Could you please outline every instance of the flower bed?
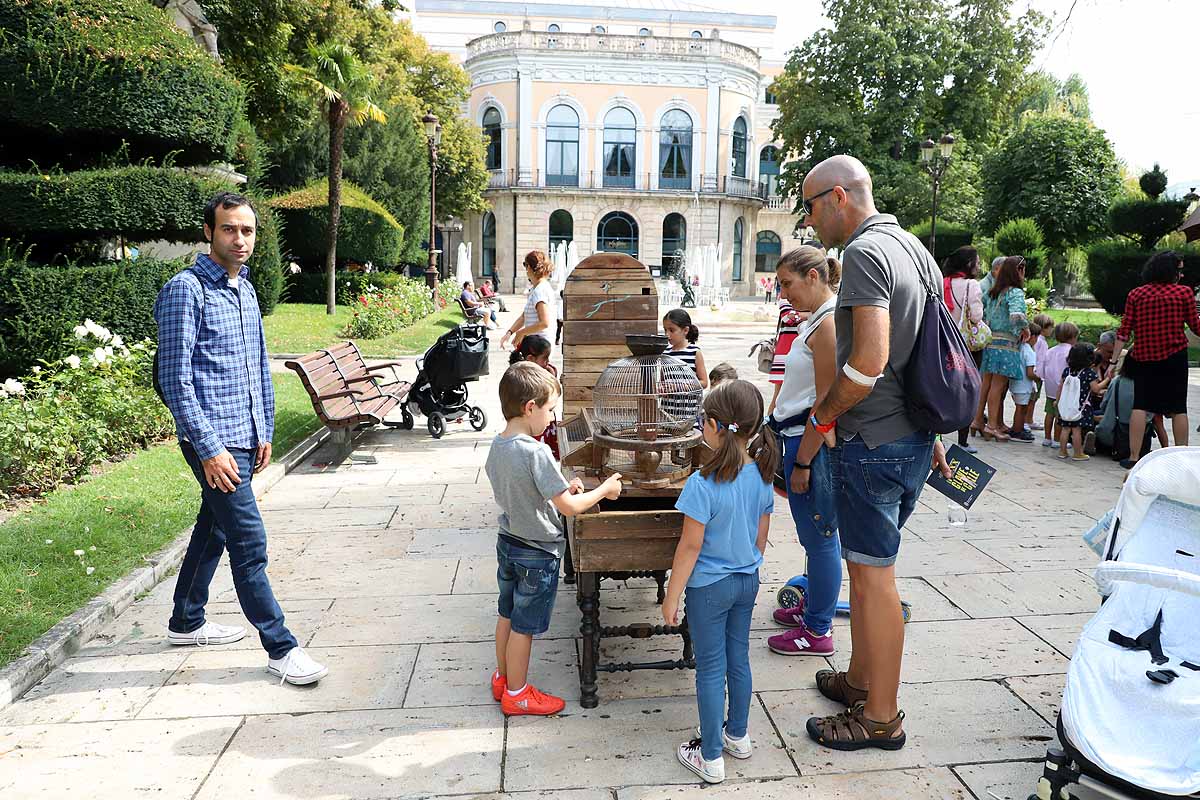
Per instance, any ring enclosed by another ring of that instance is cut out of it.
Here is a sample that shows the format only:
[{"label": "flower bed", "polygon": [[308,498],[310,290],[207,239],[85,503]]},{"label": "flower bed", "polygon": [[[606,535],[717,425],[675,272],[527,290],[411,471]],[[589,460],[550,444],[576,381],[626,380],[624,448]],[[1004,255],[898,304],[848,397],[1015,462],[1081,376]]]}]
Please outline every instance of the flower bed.
[{"label": "flower bed", "polygon": [[74,351],[57,361],[41,363],[20,379],[10,378],[0,388],[0,498],[40,496],[64,482],[76,481],[100,461],[116,459],[169,435],[173,429],[172,417],[153,392],[151,374],[155,343],[148,339],[130,345],[103,327],[89,320],[74,329]]},{"label": "flower bed", "polygon": [[452,282],[440,282],[435,303],[424,283],[416,280],[404,279],[393,286],[383,287],[368,284],[353,304],[352,317],[346,328],[345,335],[354,338],[373,339],[388,335],[402,328],[407,327],[453,302],[458,292]]}]

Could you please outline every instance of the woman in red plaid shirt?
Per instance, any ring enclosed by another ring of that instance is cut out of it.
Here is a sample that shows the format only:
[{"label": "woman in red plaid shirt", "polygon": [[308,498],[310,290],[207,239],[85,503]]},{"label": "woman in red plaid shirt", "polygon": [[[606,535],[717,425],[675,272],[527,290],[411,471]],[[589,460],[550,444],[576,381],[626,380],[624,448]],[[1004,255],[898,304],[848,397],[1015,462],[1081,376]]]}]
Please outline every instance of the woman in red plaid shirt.
[{"label": "woman in red plaid shirt", "polygon": [[1174,445],[1188,445],[1187,399],[1188,381],[1187,339],[1185,325],[1200,336],[1200,325],[1195,294],[1191,288],[1179,283],[1183,275],[1183,259],[1177,252],[1166,251],[1152,256],[1143,267],[1143,285],[1136,288],[1127,296],[1122,322],[1117,334],[1114,356],[1119,355],[1132,334],[1134,339],[1133,349],[1128,356],[1134,383],[1134,413],[1130,420],[1130,458],[1120,463],[1128,469],[1138,460],[1146,421],[1146,411],[1172,417]]}]

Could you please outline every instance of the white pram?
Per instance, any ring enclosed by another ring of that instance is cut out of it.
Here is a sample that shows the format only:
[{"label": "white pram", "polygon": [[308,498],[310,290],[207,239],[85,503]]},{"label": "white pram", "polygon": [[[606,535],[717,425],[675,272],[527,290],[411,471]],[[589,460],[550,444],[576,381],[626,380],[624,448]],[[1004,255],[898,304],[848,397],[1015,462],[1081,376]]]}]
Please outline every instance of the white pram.
[{"label": "white pram", "polygon": [[1200,797],[1200,447],[1160,449],[1142,458],[1130,473],[1117,505],[1103,560],[1094,575],[1104,603],[1082,632],[1071,660],[1058,723],[1058,736],[1063,749],[1051,748],[1036,795],[1041,800],[1070,800],[1069,785],[1079,785],[1104,796],[1126,798]]}]

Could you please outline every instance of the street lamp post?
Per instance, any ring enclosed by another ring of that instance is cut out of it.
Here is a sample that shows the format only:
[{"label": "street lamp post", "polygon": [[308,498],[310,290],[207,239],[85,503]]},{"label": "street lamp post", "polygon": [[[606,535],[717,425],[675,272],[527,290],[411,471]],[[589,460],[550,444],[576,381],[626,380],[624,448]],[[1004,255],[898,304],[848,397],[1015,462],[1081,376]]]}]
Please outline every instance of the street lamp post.
[{"label": "street lamp post", "polygon": [[956,138],[950,134],[944,134],[936,144],[932,139],[927,139],[921,143],[920,150],[921,163],[932,177],[932,202],[931,227],[929,248],[936,260],[936,227],[940,182],[950,163]]},{"label": "street lamp post", "polygon": [[425,115],[422,120],[428,142],[430,159],[430,207],[428,264],[425,273],[426,284],[432,291],[437,289],[438,281],[436,235],[436,180],[437,150],[441,137],[441,127],[436,116],[431,112]]}]

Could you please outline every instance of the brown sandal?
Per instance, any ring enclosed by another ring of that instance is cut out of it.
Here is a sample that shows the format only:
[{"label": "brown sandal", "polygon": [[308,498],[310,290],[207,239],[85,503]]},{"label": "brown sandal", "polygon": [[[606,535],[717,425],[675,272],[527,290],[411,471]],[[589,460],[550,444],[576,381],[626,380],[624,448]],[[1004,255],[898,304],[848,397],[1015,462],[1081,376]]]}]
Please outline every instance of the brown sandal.
[{"label": "brown sandal", "polygon": [[837,750],[849,751],[872,747],[892,751],[901,749],[905,745],[906,735],[902,728],[904,713],[900,711],[896,718],[886,723],[870,720],[865,717],[865,705],[859,704],[845,711],[828,717],[812,717],[807,722],[807,731],[811,738],[820,745]]},{"label": "brown sandal", "polygon": [[869,691],[855,687],[848,682],[846,672],[826,669],[817,671],[815,678],[818,691],[827,698],[848,707],[865,702]]}]

